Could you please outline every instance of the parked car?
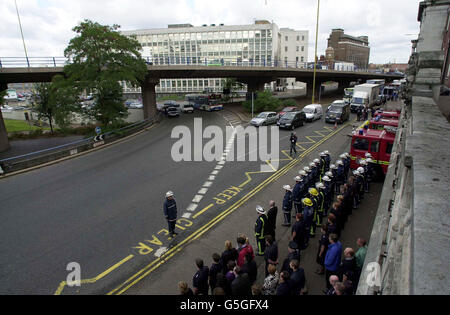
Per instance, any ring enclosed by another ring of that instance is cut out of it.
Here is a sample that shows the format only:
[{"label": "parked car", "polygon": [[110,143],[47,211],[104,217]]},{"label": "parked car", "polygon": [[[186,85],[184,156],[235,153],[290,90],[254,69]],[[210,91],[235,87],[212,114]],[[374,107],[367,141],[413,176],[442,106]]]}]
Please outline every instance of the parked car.
[{"label": "parked car", "polygon": [[282,110],[282,111],[278,113],[278,115],[280,118],[285,114],[289,112],[295,112],[300,110],[296,107],[287,107]]},{"label": "parked car", "polygon": [[335,101],[328,107],[325,118],[325,122],[328,123],[340,123],[340,124],[348,120],[350,116],[350,105],[346,103],[343,101]]},{"label": "parked car", "polygon": [[323,116],[323,110],[322,105],[318,104],[311,104],[304,107],[303,111],[306,115],[306,120],[309,122],[313,122],[313,121],[321,119]]},{"label": "parked car", "polygon": [[165,112],[165,114],[169,117],[179,117],[180,115],[180,107],[179,105],[177,106],[174,105],[166,107]]},{"label": "parked car", "polygon": [[306,121],[306,114],[302,111],[298,111],[296,112],[291,112],[287,113],[280,118],[277,124],[279,128],[283,128],[293,130],[298,127],[303,126]]},{"label": "parked car", "polygon": [[129,107],[129,108],[134,109],[141,109],[143,108],[143,104],[136,102],[134,102],[130,104]]},{"label": "parked car", "polygon": [[183,105],[182,110],[185,113],[193,113],[194,111],[194,106],[192,104],[188,103],[187,103]]},{"label": "parked car", "polygon": [[257,117],[253,118],[250,122],[250,124],[256,127],[265,126],[277,123],[278,117],[277,113],[275,112],[261,112]]}]

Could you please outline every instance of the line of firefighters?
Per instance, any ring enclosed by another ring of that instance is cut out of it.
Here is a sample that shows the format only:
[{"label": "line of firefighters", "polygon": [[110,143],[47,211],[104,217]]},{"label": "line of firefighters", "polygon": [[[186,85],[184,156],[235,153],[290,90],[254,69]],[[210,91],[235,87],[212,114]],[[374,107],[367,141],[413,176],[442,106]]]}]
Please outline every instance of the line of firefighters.
[{"label": "line of firefighters", "polygon": [[[341,186],[348,183],[350,170],[351,157],[349,153],[343,153],[335,164],[331,164],[331,157],[329,151],[320,152],[320,159],[316,159],[301,171],[299,171],[299,175],[294,179],[296,183],[293,190],[289,184],[282,187],[286,192],[283,201],[283,206],[284,222],[282,225],[287,227],[291,225],[292,211],[294,208],[297,214],[302,213],[305,221],[306,237],[306,245],[309,241],[309,238],[314,237],[316,233],[316,229],[321,227],[323,219],[327,217],[331,206],[336,196],[341,194]],[[353,195],[353,208],[356,209],[363,198],[365,192],[369,192],[370,184],[374,177],[373,159],[370,153],[366,153],[366,159],[360,160],[360,167],[352,172],[354,178],[351,182],[351,190],[356,192]],[[258,254],[263,256],[265,248],[265,235],[264,231],[268,218],[265,210],[259,205],[256,210],[260,215],[257,220],[255,227],[255,234],[258,246]]]}]

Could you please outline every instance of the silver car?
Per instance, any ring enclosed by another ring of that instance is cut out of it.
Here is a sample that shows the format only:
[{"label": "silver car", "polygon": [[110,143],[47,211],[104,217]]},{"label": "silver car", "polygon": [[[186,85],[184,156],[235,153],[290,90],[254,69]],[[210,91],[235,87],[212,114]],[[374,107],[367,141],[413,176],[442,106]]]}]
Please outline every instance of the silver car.
[{"label": "silver car", "polygon": [[276,124],[278,120],[278,114],[275,112],[261,112],[257,117],[253,118],[250,122],[251,125],[256,127],[265,126],[273,124]]}]

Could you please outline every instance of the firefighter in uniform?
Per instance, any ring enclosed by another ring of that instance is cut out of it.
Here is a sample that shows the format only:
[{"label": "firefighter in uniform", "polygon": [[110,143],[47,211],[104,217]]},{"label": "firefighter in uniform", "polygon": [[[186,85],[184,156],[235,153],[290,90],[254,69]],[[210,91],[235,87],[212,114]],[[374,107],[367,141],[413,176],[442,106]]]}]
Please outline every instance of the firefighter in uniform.
[{"label": "firefighter in uniform", "polygon": [[325,168],[325,172],[328,172],[330,169],[331,161],[331,157],[329,151],[325,150],[327,151],[324,151],[326,164]]},{"label": "firefighter in uniform", "polygon": [[259,215],[256,221],[255,226],[255,236],[257,244],[257,255],[262,257],[265,253],[265,242],[266,244],[265,237],[265,226],[268,220],[266,211],[260,206],[257,206],[256,211],[257,211]]},{"label": "firefighter in uniform", "polygon": [[306,244],[308,244],[310,239],[311,231],[313,225],[314,213],[314,206],[312,200],[309,198],[305,198],[302,200],[303,206],[303,212],[305,223],[305,230]]},{"label": "firefighter in uniform", "polygon": [[295,211],[295,215],[302,212],[301,198],[302,199],[303,198],[304,186],[303,179],[301,175],[295,178],[296,184],[294,187],[293,192],[293,202]]},{"label": "firefighter in uniform", "polygon": [[322,182],[316,184],[316,188],[319,194],[318,196],[319,202],[318,212],[317,216],[316,227],[321,227],[325,211],[326,188]]},{"label": "firefighter in uniform", "polygon": [[309,167],[305,167],[304,170],[307,174],[307,176],[305,178],[305,186],[308,190],[309,189],[311,184],[310,184],[312,180],[311,169]]},{"label": "firefighter in uniform", "polygon": [[[330,204],[328,208],[328,210],[330,206],[334,199],[335,193],[335,176],[332,171],[328,171],[325,175],[329,177],[331,181],[330,181],[329,185],[330,189],[329,200],[330,198]],[[334,167],[336,166],[332,165],[330,165]],[[331,170],[331,168],[329,169]]]},{"label": "firefighter in uniform", "polygon": [[283,206],[284,222],[283,226],[290,226],[291,224],[291,214],[293,203],[293,196],[291,187],[289,185],[285,185],[283,188],[286,192],[283,201]]},{"label": "firefighter in uniform", "polygon": [[175,231],[176,224],[177,218],[177,206],[176,202],[174,198],[174,192],[170,191],[166,193],[166,197],[165,201],[163,205],[163,209],[164,215],[168,223],[168,228],[170,237],[173,237],[177,235]]},{"label": "firefighter in uniform", "polygon": [[321,161],[320,159],[316,159],[312,162],[315,164],[317,174],[315,179],[315,183],[320,182],[321,180],[322,175],[321,170]]},{"label": "firefighter in uniform", "polygon": [[320,172],[321,176],[320,177],[320,181],[322,181],[322,179],[325,175],[326,171],[327,173],[326,166],[326,156],[325,152],[324,152],[320,153],[321,162],[320,165]]},{"label": "firefighter in uniform", "polygon": [[357,170],[359,174],[358,176],[360,179],[360,187],[359,192],[360,196],[360,200],[363,200],[364,198],[365,186],[366,180],[364,172],[364,168],[363,167],[359,167]]},{"label": "firefighter in uniform", "polygon": [[309,199],[312,201],[313,205],[313,218],[311,227],[310,232],[310,237],[315,237],[316,226],[319,209],[319,193],[316,188],[310,188],[309,191]]},{"label": "firefighter in uniform", "polygon": [[323,181],[325,187],[324,192],[325,196],[324,209],[324,216],[327,216],[328,212],[328,211],[330,208],[332,200],[331,197],[332,190],[331,179],[328,175],[324,176]]},{"label": "firefighter in uniform", "polygon": [[309,167],[311,170],[311,180],[309,188],[314,188],[315,186],[316,181],[318,173],[318,170],[315,163],[311,162],[309,165]]},{"label": "firefighter in uniform", "polygon": [[345,170],[343,161],[342,160],[338,160],[336,163],[337,168],[336,184],[335,189],[335,193],[340,194],[340,191],[341,187],[344,183],[345,178],[344,177]]}]

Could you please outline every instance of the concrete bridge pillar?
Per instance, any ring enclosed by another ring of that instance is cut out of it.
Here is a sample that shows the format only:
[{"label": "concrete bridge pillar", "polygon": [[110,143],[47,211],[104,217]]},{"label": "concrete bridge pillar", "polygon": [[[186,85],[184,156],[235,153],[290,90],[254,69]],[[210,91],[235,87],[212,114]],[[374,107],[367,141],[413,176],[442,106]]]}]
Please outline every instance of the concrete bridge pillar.
[{"label": "concrete bridge pillar", "polygon": [[247,84],[247,99],[251,98],[251,94],[253,93],[260,92],[264,92],[265,83],[266,84],[267,84],[273,81],[275,81],[275,79],[269,78],[263,78],[265,79],[257,78],[237,78],[237,81],[242,83]]},{"label": "concrete bridge pillar", "polygon": [[[0,152],[2,152],[7,150],[11,147],[10,146],[6,129],[1,111],[0,109]],[[7,84],[5,83],[1,83],[0,86],[0,92],[7,90]]]},{"label": "concrete bridge pillar", "polygon": [[157,113],[156,92],[155,87],[159,84],[159,80],[153,79],[146,77],[146,78],[142,85],[142,98],[144,113],[144,119],[155,117]]},{"label": "concrete bridge pillar", "polygon": [[[313,81],[311,80],[309,81],[305,81],[306,85],[307,83],[306,92],[306,96],[307,98],[312,100],[313,92]],[[315,98],[314,102],[317,103],[319,100],[319,96],[320,86],[321,86],[323,82],[321,80],[317,79],[316,80],[316,84],[314,94],[314,98]]]}]

